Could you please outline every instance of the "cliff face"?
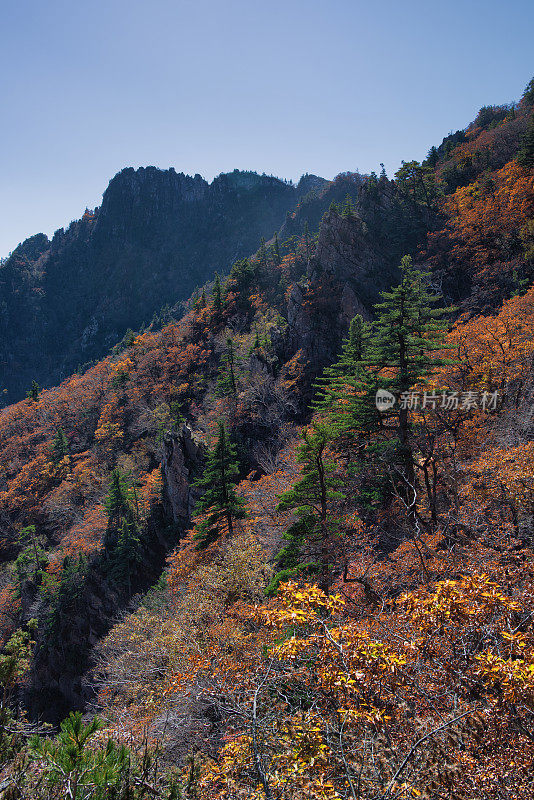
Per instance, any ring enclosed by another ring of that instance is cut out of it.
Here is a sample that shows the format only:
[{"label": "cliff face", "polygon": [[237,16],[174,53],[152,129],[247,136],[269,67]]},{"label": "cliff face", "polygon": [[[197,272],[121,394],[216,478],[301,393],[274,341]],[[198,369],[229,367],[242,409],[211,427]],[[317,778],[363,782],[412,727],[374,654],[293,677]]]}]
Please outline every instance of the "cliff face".
[{"label": "cliff face", "polygon": [[137,329],[165,304],[174,304],[189,297],[195,287],[212,278],[216,271],[227,272],[232,262],[256,250],[262,236],[269,238],[295,206],[301,193],[322,180],[309,176],[297,188],[275,178],[239,171],[217,177],[211,184],[200,178],[149,167],[136,170],[128,167],[114,177],[107,188],[100,208],[56,233],[51,241],[41,233],[20,245],[0,269],[0,364],[7,402],[19,399],[34,379],[44,386],[58,382],[82,363],[102,356],[130,328]]},{"label": "cliff face", "polygon": [[[374,304],[380,299],[380,292],[389,288],[396,278],[398,265],[404,253],[415,255],[425,241],[428,221],[424,214],[406,200],[386,177],[365,181],[356,175],[342,175],[319,191],[308,195],[286,222],[281,232],[301,231],[314,220],[321,206],[332,203],[330,209],[322,214],[316,245],[308,264],[306,277],[292,284],[288,297],[287,315],[291,353],[299,351],[308,377],[302,386],[309,387],[322,368],[334,360],[353,317],[358,314],[370,320]],[[305,388],[300,399],[304,408],[312,396]],[[349,195],[350,206],[345,199]]]}]

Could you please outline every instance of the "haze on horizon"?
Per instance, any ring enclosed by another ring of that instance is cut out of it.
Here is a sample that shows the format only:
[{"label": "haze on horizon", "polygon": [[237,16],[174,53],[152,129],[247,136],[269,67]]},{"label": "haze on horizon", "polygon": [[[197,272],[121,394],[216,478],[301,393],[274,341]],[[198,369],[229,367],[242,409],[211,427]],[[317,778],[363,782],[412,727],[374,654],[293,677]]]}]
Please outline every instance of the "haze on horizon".
[{"label": "haze on horizon", "polygon": [[96,0],[89,4],[68,4],[59,0],[4,0],[1,63],[2,109],[0,256],[6,256],[21,241],[37,232],[51,234],[99,203],[110,178],[124,166],[156,166],[212,178],[222,172],[249,169],[296,181],[308,171],[330,179],[345,170],[378,171],[382,161],[391,176],[404,159],[420,159],[450,131],[467,126],[481,105],[517,101],[533,73],[531,34],[534,24],[534,6],[529,0],[450,2],[446,6],[414,0],[402,4],[389,0],[379,4],[354,0],[332,0],[327,4],[313,0],[273,0],[268,4],[206,0],[155,0],[149,5],[139,0]]}]

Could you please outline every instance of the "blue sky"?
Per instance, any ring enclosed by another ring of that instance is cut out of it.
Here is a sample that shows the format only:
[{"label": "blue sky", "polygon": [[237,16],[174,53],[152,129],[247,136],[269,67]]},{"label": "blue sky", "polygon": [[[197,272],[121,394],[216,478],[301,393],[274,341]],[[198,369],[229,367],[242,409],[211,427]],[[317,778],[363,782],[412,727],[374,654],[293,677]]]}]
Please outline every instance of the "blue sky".
[{"label": "blue sky", "polygon": [[472,120],[481,105],[517,100],[534,72],[534,3],[530,0],[449,0],[445,3],[419,0],[321,0],[223,0],[97,0],[82,2],[51,0],[0,0],[0,92],[2,113],[0,159],[0,255],[5,255],[27,236],[42,231],[49,234],[82,214],[86,206],[98,205],[109,179],[124,166],[154,165],[211,178],[224,170],[251,169],[293,179],[308,171],[330,178],[345,170],[372,171],[383,161],[391,175],[403,159],[423,158],[431,145]]}]

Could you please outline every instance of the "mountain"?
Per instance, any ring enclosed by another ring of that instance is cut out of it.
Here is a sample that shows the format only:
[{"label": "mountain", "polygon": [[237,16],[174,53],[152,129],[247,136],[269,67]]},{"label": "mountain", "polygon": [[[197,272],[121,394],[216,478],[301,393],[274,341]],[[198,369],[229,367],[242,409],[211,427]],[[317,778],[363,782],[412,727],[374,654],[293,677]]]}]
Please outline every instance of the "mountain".
[{"label": "mountain", "polygon": [[19,399],[34,380],[43,385],[52,385],[71,373],[78,365],[99,358],[131,328],[138,329],[165,305],[186,300],[196,286],[212,279],[217,271],[227,273],[233,260],[246,256],[258,247],[262,237],[269,238],[298,203],[299,197],[326,182],[308,174],[295,186],[272,177],[239,171],[219,175],[210,185],[200,177],[149,167],[124,169],[112,179],[103,196],[101,207],[87,212],[65,230],[59,229],[51,240],[41,233],[20,244],[0,268],[0,362],[7,401]]},{"label": "mountain", "polygon": [[[60,797],[78,781],[86,796],[175,799],[226,800],[237,797],[317,798],[453,797],[468,800],[534,797],[534,478],[534,139],[534,80],[518,105],[486,107],[466,129],[445,137],[423,163],[405,161],[394,177],[346,173],[329,182],[312,183],[267,242],[231,266],[229,274],[192,297],[181,318],[129,335],[98,361],[0,411],[0,677],[4,685],[0,739],[3,784],[24,800]],[[73,715],[58,734],[39,746],[30,736],[42,718],[56,724],[73,710],[101,714],[107,739]],[[37,265],[46,237],[25,242],[29,261]],[[385,409],[376,400],[393,394],[395,402]]]}]

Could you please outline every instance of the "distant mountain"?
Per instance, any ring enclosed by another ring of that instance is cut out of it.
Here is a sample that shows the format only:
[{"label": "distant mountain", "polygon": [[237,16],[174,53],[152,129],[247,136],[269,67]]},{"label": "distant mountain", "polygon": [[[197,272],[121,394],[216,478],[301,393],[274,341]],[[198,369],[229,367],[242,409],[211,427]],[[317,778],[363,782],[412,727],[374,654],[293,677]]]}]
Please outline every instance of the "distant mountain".
[{"label": "distant mountain", "polygon": [[102,356],[130,328],[137,329],[165,304],[174,304],[189,297],[195,287],[213,278],[216,271],[227,272],[232,262],[257,250],[262,236],[269,239],[305,194],[320,189],[327,181],[307,174],[296,186],[273,177],[238,171],[218,176],[210,185],[198,174],[192,177],[171,170],[126,168],[115,176],[105,191],[101,207],[85,213],[81,219],[56,232],[51,240],[39,233],[20,244],[0,269],[0,378],[7,402],[19,399],[34,379],[43,386],[54,384],[72,372],[78,365]]}]

